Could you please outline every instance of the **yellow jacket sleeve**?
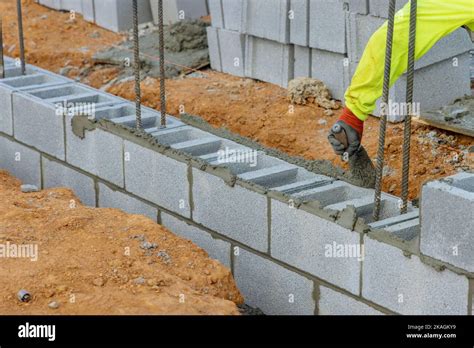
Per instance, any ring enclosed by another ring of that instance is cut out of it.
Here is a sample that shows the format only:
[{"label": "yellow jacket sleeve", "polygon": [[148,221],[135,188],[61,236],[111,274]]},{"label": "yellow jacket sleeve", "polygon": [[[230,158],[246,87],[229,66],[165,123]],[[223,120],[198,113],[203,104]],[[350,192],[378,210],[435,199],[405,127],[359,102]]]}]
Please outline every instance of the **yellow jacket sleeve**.
[{"label": "yellow jacket sleeve", "polygon": [[[383,86],[384,65],[386,46],[387,22],[378,29],[369,40],[352,80],[351,84],[345,94],[346,105],[357,117],[363,121],[373,112],[376,106],[376,101],[382,96]],[[418,0],[416,46],[415,59],[419,59],[434,46],[436,42],[462,26],[467,26],[474,30],[474,0]],[[407,67],[410,12],[410,3],[408,3],[395,15],[394,38],[392,55],[391,78],[391,87],[400,76],[406,72]]]}]

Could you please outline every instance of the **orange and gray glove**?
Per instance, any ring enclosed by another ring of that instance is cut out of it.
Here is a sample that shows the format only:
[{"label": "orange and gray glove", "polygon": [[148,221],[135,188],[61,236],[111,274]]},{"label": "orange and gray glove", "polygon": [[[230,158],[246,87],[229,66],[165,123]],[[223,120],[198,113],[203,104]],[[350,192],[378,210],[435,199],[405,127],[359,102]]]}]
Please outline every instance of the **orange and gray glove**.
[{"label": "orange and gray glove", "polygon": [[343,155],[347,154],[347,158],[353,156],[359,149],[361,145],[362,135],[363,137],[364,122],[362,121],[353,114],[351,110],[345,107],[338,121],[333,126],[328,136],[328,139],[336,154]]}]

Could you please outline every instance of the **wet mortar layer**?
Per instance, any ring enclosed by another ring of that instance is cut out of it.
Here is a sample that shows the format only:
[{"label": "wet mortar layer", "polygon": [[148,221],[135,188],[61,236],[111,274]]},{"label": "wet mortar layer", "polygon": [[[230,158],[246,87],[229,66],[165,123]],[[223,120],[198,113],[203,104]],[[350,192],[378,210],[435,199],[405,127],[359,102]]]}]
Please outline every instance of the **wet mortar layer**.
[{"label": "wet mortar layer", "polygon": [[[365,223],[364,219],[357,217],[354,206],[349,206],[341,212],[329,209],[323,209],[318,201],[304,201],[296,200],[287,194],[275,191],[271,191],[260,185],[239,178],[224,166],[212,165],[199,158],[194,157],[184,152],[159,143],[157,139],[144,131],[116,124],[106,119],[98,120],[93,120],[85,116],[74,116],[71,121],[74,134],[79,134],[99,128],[112,133],[127,140],[183,163],[187,163],[191,166],[221,178],[226,184],[232,187],[237,184],[252,191],[266,195],[270,198],[286,203],[292,202],[294,206],[309,213],[335,223],[356,233],[365,234],[374,239],[402,250],[407,257],[414,255],[418,256],[423,263],[430,266],[439,271],[448,269],[455,273],[474,279],[474,274],[458,268],[454,266],[421,254],[416,246],[416,241],[406,241],[386,231],[372,228]],[[315,171],[318,167],[313,164],[313,173],[326,175],[327,172],[338,173],[340,169],[336,168],[328,161],[305,161],[301,162],[286,154],[282,154],[279,158],[283,160],[286,158],[290,159],[292,164],[311,162],[324,163],[321,170]],[[222,134],[230,134],[229,140],[236,141],[233,139],[241,137],[233,135],[228,130],[220,130],[220,132],[212,133],[225,138]],[[256,143],[243,137],[242,145]],[[181,119],[192,126],[192,124],[185,121],[188,119],[197,117],[188,115]],[[277,150],[267,149],[269,157],[275,152],[281,153]],[[255,148],[265,150],[260,144]]]}]

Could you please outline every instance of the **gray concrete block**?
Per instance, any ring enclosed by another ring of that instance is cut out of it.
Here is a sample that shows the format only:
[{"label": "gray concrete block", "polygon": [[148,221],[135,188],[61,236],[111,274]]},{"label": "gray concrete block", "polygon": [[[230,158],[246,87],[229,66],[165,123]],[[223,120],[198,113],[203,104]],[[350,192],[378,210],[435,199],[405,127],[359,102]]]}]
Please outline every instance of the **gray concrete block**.
[{"label": "gray concrete block", "polygon": [[344,54],[346,53],[346,12],[344,9],[344,5],[338,0],[310,0],[310,23],[309,46],[313,48]]},{"label": "gray concrete block", "polygon": [[[186,217],[190,217],[189,187],[188,178],[188,165],[165,156],[157,152],[125,140],[125,184],[126,190],[146,200]],[[153,176],[148,174],[153,172]]]},{"label": "gray concrete block", "polygon": [[[414,101],[418,106],[420,112],[438,109],[453,102],[456,99],[471,94],[470,86],[469,65],[470,58],[467,52],[452,59],[448,59],[428,66],[415,71],[414,86]],[[394,111],[389,114],[389,121],[394,122],[400,122],[404,120],[404,113],[397,112],[397,107],[402,106],[406,99],[406,75],[403,75],[390,90],[390,101]],[[377,108],[374,112],[375,117],[380,115],[380,98],[377,102]]]},{"label": "gray concrete block", "polygon": [[82,14],[85,20],[91,22],[95,22],[95,6],[94,1],[96,0],[82,0]]},{"label": "gray concrete block", "polygon": [[290,42],[296,45],[299,45],[303,47],[307,47],[309,43],[309,22],[310,24],[309,0],[290,0],[290,10],[289,14],[290,24]]},{"label": "gray concrete block", "polygon": [[233,187],[228,186],[222,179],[197,169],[193,168],[193,197],[194,203],[193,220],[217,232],[257,250],[266,252],[268,248],[267,205],[267,199],[265,196],[237,185]]},{"label": "gray concrete block", "polygon": [[29,89],[33,89],[48,86],[53,86],[63,84],[69,82],[69,79],[64,79],[58,76],[48,75],[40,73],[28,75],[8,78],[0,80],[0,105],[2,105],[2,111],[0,114],[0,131],[13,136],[13,105],[12,94],[19,91],[25,91]]},{"label": "gray concrete block", "polygon": [[52,9],[59,10],[61,9],[61,0],[39,0],[39,2],[40,4],[50,8]]},{"label": "gray concrete block", "polygon": [[161,212],[161,224],[175,234],[179,236],[190,240],[208,253],[210,257],[216,259],[229,268],[231,267],[230,257],[231,249],[231,244],[228,242],[221,239],[216,239],[209,233],[201,229],[191,225],[171,215]]},{"label": "gray concrete block", "polygon": [[[388,18],[389,4],[390,0],[369,0],[370,15],[371,14],[380,17],[384,18]],[[397,0],[396,3],[396,11],[398,11],[404,7],[408,2],[408,0]]]},{"label": "gray concrete block", "polygon": [[244,17],[245,22],[244,27],[245,33],[253,36],[283,43],[289,43],[289,8],[290,10],[289,0],[245,0]]},{"label": "gray concrete block", "polygon": [[311,67],[312,61],[311,56],[312,50],[308,47],[299,46],[295,45],[294,48],[295,59],[294,60],[294,78],[303,77],[311,77]]},{"label": "gray concrete block", "polygon": [[115,135],[100,129],[96,129],[92,131],[85,131],[85,137],[82,139],[72,132],[71,122],[72,118],[66,115],[65,125],[66,123],[66,161],[71,164],[106,181],[110,182],[120,187],[124,186],[123,144],[123,139]]},{"label": "gray concrete block", "polygon": [[346,15],[347,21],[347,44],[348,56],[351,62],[358,63],[370,38],[377,29],[385,23],[385,19],[368,15],[368,16],[355,13],[350,13]]},{"label": "gray concrete block", "polygon": [[242,292],[246,302],[251,306],[260,308],[266,315],[313,315],[315,311],[315,301],[313,297],[314,286],[314,282],[300,275],[280,266],[272,261],[265,259],[243,249],[239,247],[238,255],[234,256],[234,276],[238,286]]},{"label": "gray concrete block", "polygon": [[[272,200],[271,205],[271,253],[272,257],[311,274],[355,294],[359,293],[359,281],[363,251],[360,247],[360,235],[329,221],[281,202]],[[339,249],[346,252],[337,253]]]},{"label": "gray concrete block", "polygon": [[368,305],[354,298],[339,292],[323,286],[320,286],[318,308],[318,314],[321,315],[383,315],[383,313]]},{"label": "gray concrete block", "polygon": [[209,0],[208,3],[210,15],[211,15],[212,25],[213,28],[224,28],[224,24],[223,7],[222,0]]},{"label": "gray concrete block", "polygon": [[[115,32],[126,31],[132,29],[132,2],[128,0],[102,0],[98,1],[94,1],[95,9],[95,20],[97,25]],[[139,23],[152,22],[152,17],[150,3],[143,0],[138,2],[138,11]]]},{"label": "gray concrete block", "polygon": [[365,254],[363,265],[362,290],[362,297],[400,314],[415,315],[467,315],[469,283],[466,277],[454,273],[448,270],[438,271],[434,268],[421,262],[417,255],[404,256],[403,251],[393,246],[366,237],[364,238]]},{"label": "gray concrete block", "polygon": [[246,38],[244,34],[224,29],[219,29],[218,34],[220,51],[222,68],[223,72],[242,77],[245,76],[245,44]]},{"label": "gray concrete block", "polygon": [[322,81],[327,85],[334,99],[343,100],[345,91],[349,78],[349,62],[346,56],[342,54],[316,49],[312,49],[312,63],[311,67],[312,71],[312,77]]},{"label": "gray concrete block", "polygon": [[222,7],[224,23],[224,28],[230,30],[241,32],[245,31],[244,24],[246,19],[245,16],[245,0],[222,0]]},{"label": "gray concrete block", "polygon": [[294,46],[267,40],[252,36],[248,36],[246,43],[245,76],[276,84],[283,87],[287,87],[289,81],[293,79],[294,69]]},{"label": "gray concrete block", "polygon": [[413,239],[420,234],[420,227],[419,210],[412,207],[413,211],[407,213],[402,215],[398,215],[391,217],[387,219],[383,219],[375,222],[369,223],[369,226],[373,228],[387,231],[400,238],[408,241]]},{"label": "gray concrete block", "polygon": [[82,13],[82,1],[80,0],[61,0],[61,9],[64,10],[70,11],[74,11],[77,13]]},{"label": "gray concrete block", "polygon": [[95,207],[96,203],[96,197],[94,180],[90,177],[79,172],[59,162],[50,160],[42,156],[43,189],[50,188],[65,187],[71,189],[84,205]]},{"label": "gray concrete block", "polygon": [[218,30],[215,28],[211,27],[207,27],[207,37],[209,49],[209,54],[210,58],[211,68],[218,71],[222,71],[222,65],[221,61],[220,48],[218,34]]},{"label": "gray concrete block", "polygon": [[[169,24],[177,22],[183,20],[198,19],[209,14],[209,12],[206,0],[168,0],[163,2],[163,9],[164,23]],[[158,25],[158,0],[150,0],[150,4],[154,23]]]},{"label": "gray concrete block", "polygon": [[422,187],[421,218],[422,223],[420,249],[423,254],[448,263],[470,272],[474,272],[474,188],[474,174],[462,173],[440,181],[432,181]]},{"label": "gray concrete block", "polygon": [[345,4],[345,10],[346,8],[349,12],[363,14],[368,14],[369,12],[369,0],[338,0]]},{"label": "gray concrete block", "polygon": [[98,206],[104,208],[113,208],[120,209],[125,212],[131,214],[136,214],[143,215],[147,217],[156,222],[158,214],[158,209],[133,197],[132,196],[113,189],[107,185],[99,182],[98,187]]},{"label": "gray concrete block", "polygon": [[1,136],[0,137],[0,168],[6,170],[19,179],[25,184],[29,184],[41,187],[40,153],[26,147],[16,142]]}]

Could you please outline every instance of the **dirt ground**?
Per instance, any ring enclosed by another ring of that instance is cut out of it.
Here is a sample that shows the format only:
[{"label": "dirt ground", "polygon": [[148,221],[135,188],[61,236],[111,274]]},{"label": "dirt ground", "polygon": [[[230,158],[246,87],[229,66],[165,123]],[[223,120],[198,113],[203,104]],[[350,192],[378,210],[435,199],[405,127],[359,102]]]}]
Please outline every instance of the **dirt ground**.
[{"label": "dirt ground", "polygon": [[[83,206],[70,190],[61,188],[23,194],[20,189],[20,181],[0,170],[0,314],[150,314],[229,315],[240,314],[236,304],[241,304],[243,299],[228,268],[209,258],[206,252],[187,240],[178,237],[145,216],[127,214],[117,209],[90,208]],[[28,258],[6,258],[5,248],[19,245],[37,245],[37,261],[32,248]],[[22,288],[32,293],[32,300],[27,303],[20,302],[15,294]],[[50,308],[51,302],[56,302],[60,307]]]},{"label": "dirt ground", "polygon": [[[290,154],[312,159],[327,159],[340,166],[346,166],[332,151],[326,139],[327,132],[339,115],[340,109],[332,116],[325,116],[322,109],[313,105],[295,106],[292,113],[286,97],[286,90],[271,84],[231,76],[207,69],[183,78],[167,80],[168,113],[179,117],[180,106],[184,106],[185,113],[200,116],[214,126],[225,128],[258,141],[267,146],[277,148]],[[25,19],[26,55],[29,62],[58,73],[62,68],[69,67],[68,77],[81,76],[81,81],[97,88],[104,86],[118,75],[118,68],[108,66],[94,66],[90,57],[96,50],[119,43],[125,36],[109,32],[86,22],[79,16],[72,22],[67,14],[48,10],[30,1],[24,1]],[[418,197],[421,186],[425,181],[454,174],[460,169],[474,168],[473,154],[467,155],[467,148],[474,145],[474,139],[430,127],[414,124],[412,131],[412,141],[410,179],[410,199]],[[401,194],[401,150],[403,134],[403,125],[389,125],[387,133],[385,168],[384,191],[397,195]],[[6,23],[6,53],[17,57],[18,51],[14,1],[0,0],[0,10]],[[376,157],[378,138],[378,118],[370,117],[366,124],[363,143],[372,159]],[[154,108],[159,108],[159,84],[156,79],[146,78],[142,84],[143,103]],[[109,87],[107,91],[131,100],[134,98],[133,85],[131,81]]]}]

